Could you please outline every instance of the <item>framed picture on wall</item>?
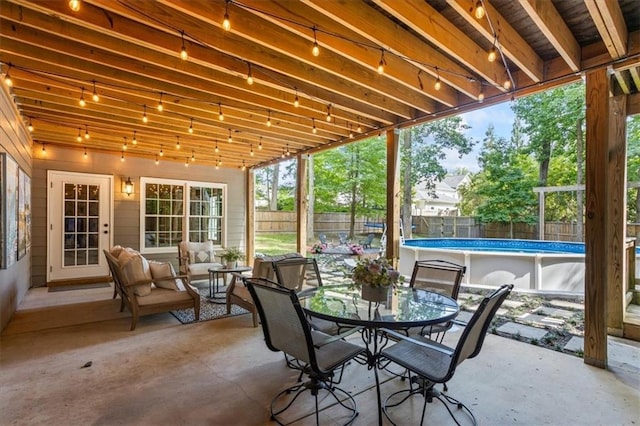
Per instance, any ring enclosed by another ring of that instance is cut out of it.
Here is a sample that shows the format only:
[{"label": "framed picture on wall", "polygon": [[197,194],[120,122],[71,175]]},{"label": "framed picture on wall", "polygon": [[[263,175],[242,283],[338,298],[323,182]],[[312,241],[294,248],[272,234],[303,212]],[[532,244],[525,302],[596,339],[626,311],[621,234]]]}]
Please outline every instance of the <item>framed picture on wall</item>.
[{"label": "framed picture on wall", "polygon": [[18,164],[9,156],[3,153],[2,164],[2,186],[6,197],[3,198],[2,207],[2,218],[0,226],[3,231],[3,239],[4,244],[1,255],[4,259],[3,268],[8,268],[17,261],[18,249]]},{"label": "framed picture on wall", "polygon": [[18,242],[17,244],[18,260],[25,256],[30,248],[31,242],[31,190],[31,180],[24,170],[19,169],[18,176]]}]

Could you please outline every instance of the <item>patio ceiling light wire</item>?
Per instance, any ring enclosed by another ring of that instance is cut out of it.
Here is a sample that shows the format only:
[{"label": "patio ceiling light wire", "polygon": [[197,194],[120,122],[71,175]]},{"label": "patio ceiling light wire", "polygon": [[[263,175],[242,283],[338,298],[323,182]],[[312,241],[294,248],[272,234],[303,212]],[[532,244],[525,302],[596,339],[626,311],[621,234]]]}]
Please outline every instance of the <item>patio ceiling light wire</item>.
[{"label": "patio ceiling light wire", "polygon": [[504,88],[509,92],[513,92],[516,88],[514,79],[508,66],[507,60],[503,50],[496,31],[492,21],[488,10],[484,3],[484,0],[478,0],[481,4],[485,11],[484,16],[486,18],[494,38],[494,46],[497,50],[500,56],[502,63],[504,67],[509,81],[511,85],[509,89]]}]

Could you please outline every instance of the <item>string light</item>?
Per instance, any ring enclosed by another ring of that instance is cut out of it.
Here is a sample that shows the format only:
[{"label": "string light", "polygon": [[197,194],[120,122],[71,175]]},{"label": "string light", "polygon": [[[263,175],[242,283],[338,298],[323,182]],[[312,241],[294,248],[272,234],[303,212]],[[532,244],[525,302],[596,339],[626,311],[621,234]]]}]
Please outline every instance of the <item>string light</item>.
[{"label": "string light", "polygon": [[85,127],[85,136],[84,134],[85,139],[89,139],[90,137],[88,130],[88,128],[86,124]]},{"label": "string light", "polygon": [[268,115],[267,119],[266,124],[267,127],[271,127],[272,123],[271,124],[270,111],[268,111]]},{"label": "string light", "polygon": [[124,162],[125,161],[124,152],[123,150],[121,153],[121,162]]},{"label": "string light", "polygon": [[246,82],[247,80],[247,84],[252,85],[254,81],[252,75],[251,63],[248,63],[248,72]]},{"label": "string light", "polygon": [[437,70],[437,66],[436,69],[437,77],[434,85],[434,89],[437,91],[439,91],[441,88],[441,83],[438,68]]},{"label": "string light", "polygon": [[479,103],[483,103],[485,95],[484,97],[484,95],[482,85],[480,87],[480,92],[478,96],[478,101]]},{"label": "string light", "polygon": [[123,144],[122,149],[124,151],[128,150],[127,149],[127,138],[125,135]]},{"label": "string light", "polygon": [[84,87],[82,87],[81,90],[81,95],[79,100],[79,104],[81,107],[85,107],[86,106],[86,102],[83,95],[84,95]]},{"label": "string light", "polygon": [[254,156],[253,146],[254,145],[250,144],[250,156]]},{"label": "string light", "polygon": [[132,141],[133,145],[136,145],[137,143],[136,132],[134,129],[133,134]]},{"label": "string light", "polygon": [[163,150],[163,146],[161,143],[160,147],[159,156],[162,157],[164,155]]},{"label": "string light", "polygon": [[282,149],[281,158],[285,158],[285,155],[286,157],[284,146]]},{"label": "string light", "polygon": [[260,136],[259,141],[258,149],[261,150],[262,150],[263,147],[262,142],[262,136]]},{"label": "string light", "polygon": [[215,150],[214,148],[215,153],[218,153],[219,152],[218,143],[217,139],[216,138],[215,145]]},{"label": "string light", "polygon": [[189,165],[189,158],[187,157],[185,161],[185,167],[188,167]]},{"label": "string light", "polygon": [[299,106],[299,99],[297,89],[296,90],[293,106],[294,105],[295,108],[298,108]]},{"label": "string light", "polygon": [[158,154],[156,154],[155,159],[155,164],[156,166],[159,165],[159,161]]},{"label": "string light", "polygon": [[78,12],[80,9],[81,1],[79,0],[69,0],[68,5],[70,9],[74,12]]},{"label": "string light", "polygon": [[512,86],[511,82],[509,78],[508,78],[504,81],[503,85],[504,89],[509,90],[510,90]]},{"label": "string light", "polygon": [[46,156],[46,148],[44,143],[42,144],[42,148],[41,150],[44,156],[45,154]]},{"label": "string light", "polygon": [[362,128],[358,117],[357,129],[356,129],[358,133],[362,133]]},{"label": "string light", "polygon": [[33,132],[34,128],[33,124],[32,123],[32,119],[33,118],[29,117],[28,128],[29,132]]},{"label": "string light", "polygon": [[225,31],[229,31],[231,27],[231,26],[228,13],[228,6],[229,0],[227,0],[225,3],[225,11],[223,19],[222,26]]},{"label": "string light", "polygon": [[181,36],[182,44],[180,54],[181,59],[183,60],[187,60],[188,58],[187,50],[186,49],[184,39],[184,31],[181,31]]},{"label": "string light", "polygon": [[160,97],[159,102],[157,106],[157,110],[160,112],[164,111],[163,110],[163,105],[162,100],[163,92],[160,92]]},{"label": "string light", "polygon": [[219,168],[222,164],[222,160],[220,155],[217,163],[216,168],[216,169],[220,169]]},{"label": "string light", "polygon": [[327,107],[326,121],[329,122],[330,122],[332,117],[331,114],[331,107],[330,103]]},{"label": "string light", "polygon": [[244,171],[246,170],[245,160],[242,160],[242,163],[241,170]]},{"label": "string light", "polygon": [[10,71],[11,65],[8,65],[7,71],[4,77],[4,81],[7,87],[11,87],[13,86],[13,82],[10,75]]},{"label": "string light", "polygon": [[195,152],[192,148],[192,151],[191,162],[195,162],[196,161]]},{"label": "string light", "polygon": [[316,119],[312,118],[312,133],[316,134],[317,133],[317,129],[315,124],[315,120]]},{"label": "string light", "polygon": [[352,129],[352,125],[353,124],[349,123],[349,138],[353,139],[354,138],[354,134]]},{"label": "string light", "polygon": [[319,56],[320,50],[317,41],[317,36],[316,29],[317,28],[313,27],[313,31],[314,41],[312,49],[312,55],[316,57]]},{"label": "string light", "polygon": [[484,8],[481,0],[478,0],[475,6],[475,10],[474,14],[477,19],[482,19],[485,15],[485,8]]},{"label": "string light", "polygon": [[228,129],[229,134],[228,135],[228,142],[231,143],[233,142],[232,136],[231,129]]},{"label": "string light", "polygon": [[86,160],[88,156],[86,147],[84,147],[84,152],[83,156]]},{"label": "string light", "polygon": [[383,74],[384,72],[384,68],[386,64],[386,61],[384,57],[384,51],[385,50],[381,49],[381,58],[377,67],[377,71],[379,74]]},{"label": "string light", "polygon": [[193,118],[191,118],[190,121],[190,125],[188,131],[191,134],[193,134],[194,130],[193,129]]},{"label": "string light", "polygon": [[219,117],[218,115],[219,121],[224,121],[224,116],[223,112],[221,108],[221,103],[219,103]]},{"label": "string light", "polygon": [[142,119],[143,123],[147,123],[148,121],[146,110],[146,105],[143,106],[144,110]]},{"label": "string light", "polygon": [[286,156],[290,156],[291,153],[289,147],[288,142],[286,145]]},{"label": "string light", "polygon": [[176,136],[176,149],[179,150],[181,148],[180,143],[179,136]]},{"label": "string light", "polygon": [[77,142],[81,142],[82,140],[81,132],[81,128],[78,128],[78,132],[77,139],[76,137]]},{"label": "string light", "polygon": [[94,102],[99,102],[99,97],[97,93],[96,88],[95,79],[93,82],[93,91],[92,98]]}]

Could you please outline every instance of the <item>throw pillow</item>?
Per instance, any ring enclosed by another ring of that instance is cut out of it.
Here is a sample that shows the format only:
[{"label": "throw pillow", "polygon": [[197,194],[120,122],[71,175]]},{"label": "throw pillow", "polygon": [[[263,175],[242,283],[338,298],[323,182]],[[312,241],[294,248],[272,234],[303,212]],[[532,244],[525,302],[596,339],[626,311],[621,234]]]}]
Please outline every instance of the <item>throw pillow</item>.
[{"label": "throw pillow", "polygon": [[110,250],[110,254],[116,258],[117,259],[124,248],[123,247],[119,245],[114,245]]},{"label": "throw pillow", "polygon": [[[152,278],[148,261],[138,253],[136,253],[127,260],[125,264],[121,263],[122,267],[123,276],[127,283],[131,283],[139,281],[148,281],[148,283],[138,285],[133,287],[134,294],[141,297],[151,294],[151,282]],[[119,257],[123,257],[124,250]]]},{"label": "throw pillow", "polygon": [[[170,289],[170,290],[179,291],[178,279],[171,279],[169,277],[175,277],[175,271],[171,263],[165,262],[149,261],[150,272],[153,279],[156,287]],[[169,278],[169,279],[161,279],[163,278]]]},{"label": "throw pillow", "polygon": [[189,251],[190,264],[191,263],[209,263],[214,262],[214,252],[208,251]]}]

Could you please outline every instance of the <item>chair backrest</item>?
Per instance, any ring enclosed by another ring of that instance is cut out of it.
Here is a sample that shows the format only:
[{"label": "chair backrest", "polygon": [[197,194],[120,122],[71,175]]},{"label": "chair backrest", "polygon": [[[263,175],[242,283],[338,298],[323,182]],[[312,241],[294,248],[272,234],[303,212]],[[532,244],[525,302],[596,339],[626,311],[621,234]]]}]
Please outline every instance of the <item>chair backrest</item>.
[{"label": "chair backrest", "polygon": [[245,282],[254,301],[260,318],[267,347],[273,351],[281,351],[311,366],[313,370],[318,370],[310,328],[303,310],[294,291],[286,288],[266,279],[256,278],[247,278]]},{"label": "chair backrest", "polygon": [[318,236],[319,239],[322,244],[327,244],[327,238],[326,234],[322,233],[321,232]]},{"label": "chair backrest", "polygon": [[278,284],[297,292],[301,291],[304,285],[317,286],[322,286],[322,282],[318,266],[315,258],[309,258],[302,257],[298,258],[288,258],[272,262]]},{"label": "chair backrest", "polygon": [[342,233],[338,233],[339,241],[341,245],[345,245],[348,243],[347,234],[348,233],[340,232]]},{"label": "chair backrest", "polygon": [[369,233],[366,238],[364,242],[366,244],[370,245],[372,243],[375,236],[375,234],[371,233]]},{"label": "chair backrest", "polygon": [[449,371],[452,376],[455,367],[468,358],[472,358],[478,355],[482,346],[489,326],[496,312],[513,288],[513,284],[503,285],[492,293],[484,297],[476,311],[465,328],[457,344],[452,359]]},{"label": "chair backrest", "polygon": [[125,281],[118,261],[107,249],[103,249],[104,254],[108,264],[115,287],[116,285],[120,290],[124,291],[125,287],[124,288]]},{"label": "chair backrest", "polygon": [[255,257],[253,264],[252,277],[257,278],[264,278],[272,281],[276,281],[275,270],[274,272],[273,262],[285,259],[294,258],[302,258],[302,255],[298,253],[293,252],[287,254],[271,256]]},{"label": "chair backrest", "polygon": [[424,260],[415,262],[411,279],[409,285],[413,287],[432,291],[457,299],[461,282],[466,270],[465,266],[442,260]]}]

